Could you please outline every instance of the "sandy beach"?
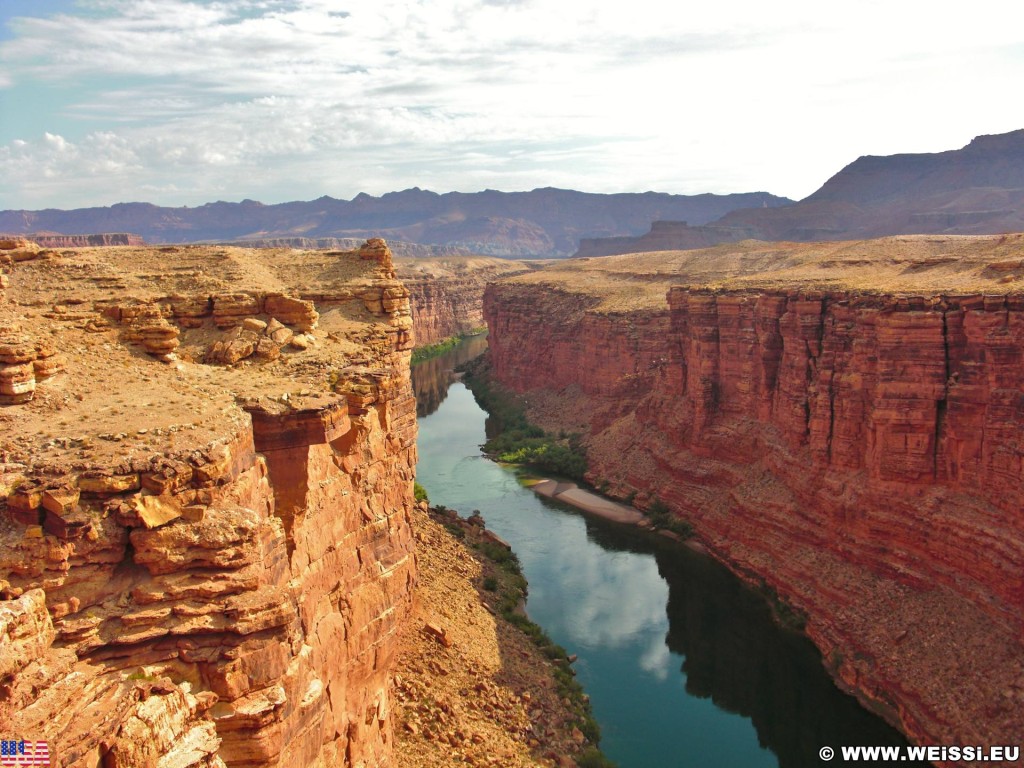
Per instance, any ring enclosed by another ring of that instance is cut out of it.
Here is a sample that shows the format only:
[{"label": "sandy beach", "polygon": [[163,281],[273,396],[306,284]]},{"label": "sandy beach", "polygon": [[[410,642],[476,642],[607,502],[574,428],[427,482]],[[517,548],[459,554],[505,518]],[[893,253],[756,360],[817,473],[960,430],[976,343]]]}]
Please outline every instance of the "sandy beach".
[{"label": "sandy beach", "polygon": [[578,487],[575,483],[544,479],[530,486],[532,490],[541,495],[559,500],[593,514],[616,522],[636,525],[645,518],[643,514],[629,506],[615,502]]}]

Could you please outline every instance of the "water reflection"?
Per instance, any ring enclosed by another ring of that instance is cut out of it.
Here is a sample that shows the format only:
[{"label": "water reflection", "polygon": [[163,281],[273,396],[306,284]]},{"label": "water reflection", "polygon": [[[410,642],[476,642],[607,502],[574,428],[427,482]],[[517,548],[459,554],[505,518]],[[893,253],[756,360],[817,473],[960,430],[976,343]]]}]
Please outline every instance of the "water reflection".
[{"label": "water reflection", "polygon": [[422,418],[435,412],[447,396],[448,389],[451,383],[456,380],[453,368],[482,354],[487,349],[487,340],[485,334],[468,338],[448,353],[417,363],[412,369],[412,381],[417,400],[417,416]]},{"label": "water reflection", "polygon": [[[603,548],[652,551],[669,593],[666,608],[668,627],[662,659],[670,655],[684,658],[681,666],[687,694],[710,700],[720,709],[749,717],[761,744],[775,753],[782,767],[819,766],[818,749],[825,745],[907,745],[903,736],[837,689],[824,669],[817,649],[803,636],[778,628],[765,601],[713,559],[676,546],[626,535],[609,527],[603,531],[591,525],[591,538]],[[924,762],[904,761],[912,765],[928,765]]]},{"label": "water reflection", "polygon": [[824,670],[817,650],[804,638],[777,628],[763,599],[713,560],[648,533],[584,516],[577,511],[538,496],[520,486],[513,473],[480,457],[485,415],[462,384],[450,385],[451,360],[438,364],[432,390],[445,405],[420,423],[418,476],[434,501],[467,513],[480,508],[491,529],[511,543],[519,555],[530,584],[528,612],[554,640],[580,656],[576,667],[604,733],[602,747],[623,768],[694,766],[754,768],[820,766],[818,751],[821,746],[902,744],[900,735],[836,688]]},{"label": "water reflection", "polygon": [[586,530],[579,530],[586,521],[574,511],[568,512],[558,503],[539,497],[541,512],[534,524],[542,525],[544,512],[551,510],[568,524],[559,527],[543,546],[534,548],[520,556],[534,570],[543,573],[545,584],[531,589],[529,604],[530,612],[548,616],[546,629],[568,639],[574,648],[599,648],[619,650],[654,637],[662,647],[668,628],[665,606],[669,596],[668,585],[661,576],[654,559],[624,550],[608,550],[577,541]]}]

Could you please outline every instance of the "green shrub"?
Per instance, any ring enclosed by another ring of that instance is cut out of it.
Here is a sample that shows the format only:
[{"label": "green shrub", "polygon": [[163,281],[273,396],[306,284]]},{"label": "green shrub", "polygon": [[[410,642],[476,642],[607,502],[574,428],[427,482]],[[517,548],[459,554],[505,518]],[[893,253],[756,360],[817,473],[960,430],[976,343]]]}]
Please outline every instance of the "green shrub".
[{"label": "green shrub", "polygon": [[434,344],[415,348],[412,353],[411,362],[414,365],[418,363],[441,355],[455,348],[473,333],[453,336],[442,340]]},{"label": "green shrub", "polygon": [[670,512],[668,505],[658,497],[656,497],[649,506],[648,511],[652,517],[662,517],[668,515]]},{"label": "green shrub", "polygon": [[556,644],[552,643],[552,644],[545,646],[540,650],[551,660],[566,659],[567,654],[564,648]]},{"label": "green shrub", "polygon": [[502,545],[492,542],[483,541],[476,545],[476,548],[487,558],[509,573],[515,575],[521,574],[521,564],[518,557],[513,551]]},{"label": "green shrub", "polygon": [[808,617],[804,612],[792,606],[781,597],[773,587],[764,584],[761,591],[765,596],[771,609],[774,620],[779,626],[788,631],[796,633],[804,633]]},{"label": "green shrub", "polygon": [[547,433],[527,420],[524,410],[510,393],[491,381],[484,363],[474,361],[465,368],[464,381],[473,393],[477,402],[488,414],[488,439],[483,447],[485,453],[501,462],[527,466],[546,472],[582,481],[587,468],[586,452],[580,435],[561,431],[556,435]]},{"label": "green shrub", "polygon": [[465,539],[466,533],[464,529],[457,523],[442,522],[442,525],[457,539]]},{"label": "green shrub", "polygon": [[578,768],[616,768],[617,764],[611,761],[595,747],[589,747],[574,758]]},{"label": "green shrub", "polygon": [[416,501],[429,501],[428,495],[426,490],[418,481],[414,481],[414,497]]},{"label": "green shrub", "polygon": [[693,536],[693,527],[689,522],[675,515],[664,501],[656,496],[646,510],[648,518],[656,525],[661,528],[675,532],[685,539]]}]

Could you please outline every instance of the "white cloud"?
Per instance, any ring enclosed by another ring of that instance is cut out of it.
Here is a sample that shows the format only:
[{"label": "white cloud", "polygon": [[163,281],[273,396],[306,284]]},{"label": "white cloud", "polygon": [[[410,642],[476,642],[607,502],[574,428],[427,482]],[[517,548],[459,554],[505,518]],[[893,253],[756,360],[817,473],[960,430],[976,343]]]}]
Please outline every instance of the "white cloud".
[{"label": "white cloud", "polygon": [[[949,149],[978,134],[1021,127],[1011,94],[1024,74],[1024,11],[1009,0],[978,0],[970,14],[944,14],[919,2],[891,3],[869,0],[839,6],[796,0],[773,4],[736,0],[675,7],[658,0],[629,2],[433,0],[427,4],[395,0],[280,0],[89,0],[82,13],[16,20],[14,39],[0,44],[0,89],[35,83],[78,89],[78,98],[58,106],[51,134],[66,136],[71,148],[58,163],[43,135],[18,135],[29,143],[0,151],[0,168],[10,184],[0,205],[107,202],[176,187],[157,203],[200,202],[223,191],[236,198],[264,194],[266,201],[430,185],[438,189],[523,188],[552,184],[601,191],[657,189],[680,192],[766,190],[802,197],[859,154]],[[109,166],[90,160],[97,143]],[[42,188],[33,181],[44,174],[53,181]]]}]

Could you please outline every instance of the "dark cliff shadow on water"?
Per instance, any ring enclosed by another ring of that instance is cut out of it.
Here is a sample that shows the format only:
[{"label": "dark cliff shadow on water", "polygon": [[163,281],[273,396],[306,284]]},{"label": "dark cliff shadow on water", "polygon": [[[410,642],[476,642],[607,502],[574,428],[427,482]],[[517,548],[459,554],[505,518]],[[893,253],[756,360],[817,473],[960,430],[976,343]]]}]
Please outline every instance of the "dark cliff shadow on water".
[{"label": "dark cliff shadow on water", "polygon": [[470,337],[449,351],[417,363],[412,367],[411,374],[412,382],[417,402],[417,417],[422,418],[435,412],[447,396],[449,387],[456,379],[454,368],[482,354],[487,348],[487,338],[483,335]]},{"label": "dark cliff shadow on water", "polygon": [[[839,751],[841,746],[906,746],[908,742],[898,731],[862,707],[854,698],[838,689],[826,671],[817,648],[804,636],[776,625],[766,599],[709,556],[689,550],[678,543],[659,540],[655,535],[586,516],[587,537],[608,551],[652,554],[670,590],[666,609],[669,627],[665,641],[670,651],[683,657],[686,693],[711,700],[718,708],[750,718],[761,746],[776,754],[781,768],[819,768],[825,764],[844,765],[842,758],[824,764],[818,750],[827,746]],[[928,766],[927,762],[902,760],[901,765]]]}]

